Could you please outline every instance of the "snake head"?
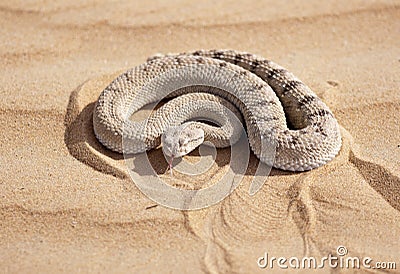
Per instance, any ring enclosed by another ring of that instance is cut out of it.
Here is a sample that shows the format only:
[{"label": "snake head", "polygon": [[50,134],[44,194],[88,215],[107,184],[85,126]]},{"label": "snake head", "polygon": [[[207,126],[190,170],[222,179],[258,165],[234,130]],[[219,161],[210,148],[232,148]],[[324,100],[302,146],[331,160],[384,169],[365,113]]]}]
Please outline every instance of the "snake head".
[{"label": "snake head", "polygon": [[163,150],[165,155],[171,158],[171,163],[174,158],[183,156],[189,153],[204,142],[204,132],[202,129],[193,127],[193,123],[186,123],[176,127],[170,127],[165,130],[161,137],[161,141]]}]

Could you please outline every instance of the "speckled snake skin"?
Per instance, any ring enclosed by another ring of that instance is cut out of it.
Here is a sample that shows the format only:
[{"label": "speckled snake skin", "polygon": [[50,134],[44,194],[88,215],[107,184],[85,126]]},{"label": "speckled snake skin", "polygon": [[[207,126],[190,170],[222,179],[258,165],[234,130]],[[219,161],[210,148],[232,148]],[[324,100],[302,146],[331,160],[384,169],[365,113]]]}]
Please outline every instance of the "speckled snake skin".
[{"label": "speckled snake skin", "polygon": [[[143,64],[129,70],[117,77],[101,94],[95,106],[93,117],[94,132],[98,140],[109,149],[122,153],[141,153],[160,144],[160,136],[165,128],[179,119],[158,115],[158,121],[152,117],[146,122],[132,122],[127,118],[147,104],[158,101],[166,97],[180,96],[187,93],[208,93],[218,97],[227,100],[239,110],[243,118],[251,149],[261,161],[283,170],[301,171],[308,170],[321,166],[334,158],[341,146],[341,137],[338,123],[331,111],[309,88],[291,73],[277,64],[253,54],[228,50],[200,50],[192,52],[177,54],[158,55],[150,58]],[[265,148],[272,144],[276,150],[273,160],[269,150]],[[187,114],[192,117],[197,113]]]}]

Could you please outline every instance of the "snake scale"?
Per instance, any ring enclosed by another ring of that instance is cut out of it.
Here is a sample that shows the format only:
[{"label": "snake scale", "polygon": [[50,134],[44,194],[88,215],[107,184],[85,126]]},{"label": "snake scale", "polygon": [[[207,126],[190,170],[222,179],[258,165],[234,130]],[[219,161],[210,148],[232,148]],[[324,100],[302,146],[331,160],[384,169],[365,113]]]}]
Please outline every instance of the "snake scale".
[{"label": "snake scale", "polygon": [[[283,170],[300,171],[309,170],[324,165],[335,157],[341,146],[341,137],[338,123],[331,111],[314,92],[290,72],[273,62],[253,54],[231,50],[200,50],[177,54],[155,55],[144,63],[121,74],[104,89],[100,95],[93,112],[93,124],[96,137],[106,147],[119,153],[140,153],[158,146],[162,142],[175,142],[179,144],[168,144],[182,150],[179,156],[184,155],[206,139],[213,139],[216,146],[221,147],[229,145],[226,139],[234,136],[238,126],[231,114],[243,120],[250,146],[254,153],[261,161]],[[161,109],[156,111],[147,120],[139,122],[130,121],[129,117],[144,106],[164,98],[174,98]],[[190,121],[196,118],[209,119],[222,127],[207,125],[199,126],[197,122]],[[275,152],[272,160],[270,150],[266,149],[270,144],[274,146]],[[191,149],[183,148],[189,144]]]}]

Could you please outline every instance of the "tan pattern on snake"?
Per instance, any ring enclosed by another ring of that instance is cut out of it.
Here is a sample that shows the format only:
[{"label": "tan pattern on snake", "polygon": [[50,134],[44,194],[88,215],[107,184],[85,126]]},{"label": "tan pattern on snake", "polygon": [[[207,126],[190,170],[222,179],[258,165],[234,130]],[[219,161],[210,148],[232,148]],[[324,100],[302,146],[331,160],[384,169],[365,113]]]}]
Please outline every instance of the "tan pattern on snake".
[{"label": "tan pattern on snake", "polygon": [[[243,117],[251,149],[260,160],[279,169],[297,171],[309,170],[323,165],[334,158],[341,146],[341,137],[337,121],[327,106],[304,84],[292,74],[282,67],[268,60],[252,54],[230,50],[201,50],[187,53],[160,55],[149,58],[146,63],[131,69],[117,77],[101,94],[96,104],[93,117],[95,135],[102,144],[113,151],[129,153],[139,153],[154,148],[163,142],[163,150],[168,156],[177,157],[188,153],[205,140],[212,140],[217,147],[229,146],[231,139],[237,139],[238,125],[233,116]],[[133,122],[126,119],[145,105],[165,98],[178,96],[158,110],[146,121]],[[209,119],[222,127],[188,121],[197,118]],[[271,152],[267,148],[272,146],[276,147],[275,157],[271,159]],[[229,114],[231,110],[235,115]]]}]

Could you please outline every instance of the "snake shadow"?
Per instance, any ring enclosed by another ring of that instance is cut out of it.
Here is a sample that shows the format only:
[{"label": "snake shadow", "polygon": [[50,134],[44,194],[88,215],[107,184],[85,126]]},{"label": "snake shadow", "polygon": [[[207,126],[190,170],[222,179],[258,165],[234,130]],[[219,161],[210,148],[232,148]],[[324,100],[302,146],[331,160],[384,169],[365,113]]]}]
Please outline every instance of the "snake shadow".
[{"label": "snake shadow", "polygon": [[123,159],[123,155],[111,151],[105,148],[96,138],[93,129],[92,115],[95,102],[91,103],[84,107],[81,112],[76,113],[74,105],[74,101],[70,99],[66,115],[64,121],[66,128],[64,134],[64,141],[70,154],[79,161],[93,168],[98,171],[121,178],[127,178],[127,172],[122,168],[120,163]]}]

